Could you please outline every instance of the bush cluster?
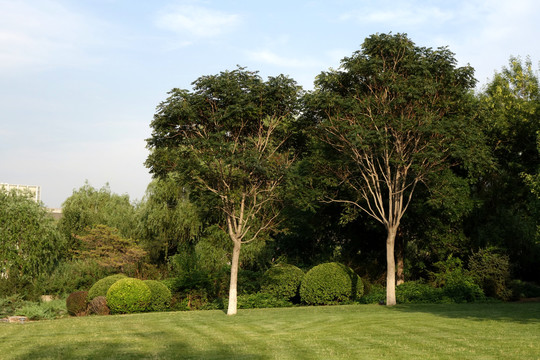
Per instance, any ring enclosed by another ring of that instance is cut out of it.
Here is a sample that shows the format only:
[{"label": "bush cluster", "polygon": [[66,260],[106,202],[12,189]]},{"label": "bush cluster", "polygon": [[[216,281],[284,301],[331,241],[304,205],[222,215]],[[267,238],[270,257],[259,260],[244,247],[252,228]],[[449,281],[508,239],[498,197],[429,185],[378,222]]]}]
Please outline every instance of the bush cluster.
[{"label": "bush cluster", "polygon": [[109,289],[115,282],[126,277],[124,274],[117,274],[109,276],[99,280],[92,286],[88,292],[88,299],[91,300],[98,296],[106,296]]},{"label": "bush cluster", "polygon": [[299,291],[300,285],[304,276],[304,272],[299,268],[293,265],[287,264],[279,264],[269,269],[264,273],[261,283],[261,292],[289,300],[299,295]]},{"label": "bush cluster", "polygon": [[106,294],[107,304],[113,314],[124,314],[142,312],[146,311],[150,303],[152,295],[150,288],[141,280],[133,278],[123,278],[112,284]]},{"label": "bush cluster", "polygon": [[350,268],[342,264],[333,262],[318,265],[307,272],[302,281],[300,288],[300,295],[302,302],[312,305],[334,304],[342,302],[355,300],[363,295],[363,283],[359,276]]}]

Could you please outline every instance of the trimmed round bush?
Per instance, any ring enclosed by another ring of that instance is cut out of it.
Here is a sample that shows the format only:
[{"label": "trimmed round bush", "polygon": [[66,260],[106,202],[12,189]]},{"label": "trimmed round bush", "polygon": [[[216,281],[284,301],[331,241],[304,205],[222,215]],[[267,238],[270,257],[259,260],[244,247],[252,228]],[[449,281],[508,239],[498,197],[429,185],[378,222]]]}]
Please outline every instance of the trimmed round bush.
[{"label": "trimmed round bush", "polygon": [[300,288],[300,296],[302,301],[307,304],[314,305],[334,304],[340,302],[354,300],[361,297],[363,293],[363,283],[359,276],[350,268],[340,263],[333,262],[317,265],[307,272],[302,281]]},{"label": "trimmed round bush", "polygon": [[108,291],[106,296],[108,305],[112,313],[116,314],[123,313],[136,313],[145,311],[150,303],[151,299],[151,290],[142,280],[131,278],[123,278],[112,284]]},{"label": "trimmed round bush", "polygon": [[170,306],[172,295],[171,291],[167,287],[166,285],[159,281],[153,280],[146,280],[143,282],[147,285],[151,292],[151,297],[150,302],[147,309],[149,311],[163,311],[167,310]]},{"label": "trimmed round bush", "polygon": [[72,293],[67,297],[66,302],[66,306],[68,313],[72,316],[82,316],[86,315],[86,313],[88,302],[88,291],[78,291]]},{"label": "trimmed round bush", "polygon": [[110,310],[108,306],[107,307],[107,302],[106,297],[102,296],[97,296],[89,302],[88,307],[88,311],[90,314],[101,315],[108,315],[110,314]]},{"label": "trimmed round bush", "polygon": [[267,270],[263,275],[261,287],[261,292],[289,300],[298,294],[301,282],[304,276],[304,272],[299,268],[293,265],[287,264],[279,264]]},{"label": "trimmed round bush", "polygon": [[123,274],[116,274],[104,278],[98,281],[92,286],[88,292],[88,300],[91,300],[98,296],[106,296],[107,292],[111,286],[117,281],[127,277]]}]

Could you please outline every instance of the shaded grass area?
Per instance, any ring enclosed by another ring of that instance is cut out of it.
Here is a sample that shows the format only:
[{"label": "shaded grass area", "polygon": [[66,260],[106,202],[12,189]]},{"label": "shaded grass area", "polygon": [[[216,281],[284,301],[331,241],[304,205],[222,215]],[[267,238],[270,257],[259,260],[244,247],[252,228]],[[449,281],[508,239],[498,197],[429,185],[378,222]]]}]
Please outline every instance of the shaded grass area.
[{"label": "shaded grass area", "polygon": [[130,359],[137,358],[160,359],[375,359],[384,357],[402,359],[540,359],[540,303],[496,303],[483,304],[399,305],[391,308],[375,305],[362,305],[242,310],[235,317],[228,317],[221,311],[158,313],[116,316],[73,318],[17,324],[0,324],[0,353],[2,359],[56,359],[60,358],[95,359]]}]

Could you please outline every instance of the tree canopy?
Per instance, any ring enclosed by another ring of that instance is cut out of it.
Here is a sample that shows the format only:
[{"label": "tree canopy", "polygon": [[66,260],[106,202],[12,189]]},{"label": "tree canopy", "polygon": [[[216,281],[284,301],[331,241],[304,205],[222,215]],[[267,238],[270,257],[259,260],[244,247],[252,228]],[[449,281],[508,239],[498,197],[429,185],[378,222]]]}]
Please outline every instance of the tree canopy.
[{"label": "tree canopy", "polygon": [[418,183],[428,184],[431,174],[460,163],[469,166],[486,152],[482,147],[483,140],[471,106],[472,100],[471,90],[475,84],[471,66],[457,67],[454,54],[444,47],[436,50],[416,46],[406,35],[376,34],[366,39],[359,50],[349,57],[342,60],[340,69],[321,73],[317,79],[315,91],[306,99],[313,119],[315,136],[330,147],[336,156],[325,170],[340,182],[347,185],[354,193],[353,198],[343,198],[336,194],[329,195],[329,200],[344,203],[358,208],[384,225],[387,231],[387,305],[395,305],[395,270],[394,247],[396,234],[402,218],[409,205]]},{"label": "tree canopy", "polygon": [[214,204],[221,212],[221,227],[229,236],[234,246],[232,256],[231,279],[228,314],[236,313],[236,289],[238,265],[241,245],[261,238],[263,234],[275,229],[279,212],[279,196],[278,189],[283,182],[287,170],[294,160],[294,153],[287,147],[288,129],[296,119],[300,89],[293,80],[281,75],[264,81],[254,72],[240,68],[215,75],[201,77],[194,82],[193,91],[173,89],[168,99],[159,105],[152,124],[153,132],[148,142],[151,153],[146,163],[153,175],[162,177],[171,172],[176,172],[182,178],[182,182]]}]

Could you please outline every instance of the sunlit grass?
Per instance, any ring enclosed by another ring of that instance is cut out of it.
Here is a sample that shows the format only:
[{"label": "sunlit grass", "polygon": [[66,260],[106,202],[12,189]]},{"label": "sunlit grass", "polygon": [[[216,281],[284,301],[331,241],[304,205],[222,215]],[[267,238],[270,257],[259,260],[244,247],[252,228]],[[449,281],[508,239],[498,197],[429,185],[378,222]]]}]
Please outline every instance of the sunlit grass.
[{"label": "sunlit grass", "polygon": [[399,305],[391,308],[375,305],[363,305],[242,310],[235,316],[229,317],[220,311],[153,313],[133,315],[73,318],[17,324],[0,324],[0,359],[66,358],[119,359],[141,358],[172,359],[186,358],[203,359],[376,359],[383,358],[406,359],[540,359],[540,303],[516,304],[498,304]]}]

